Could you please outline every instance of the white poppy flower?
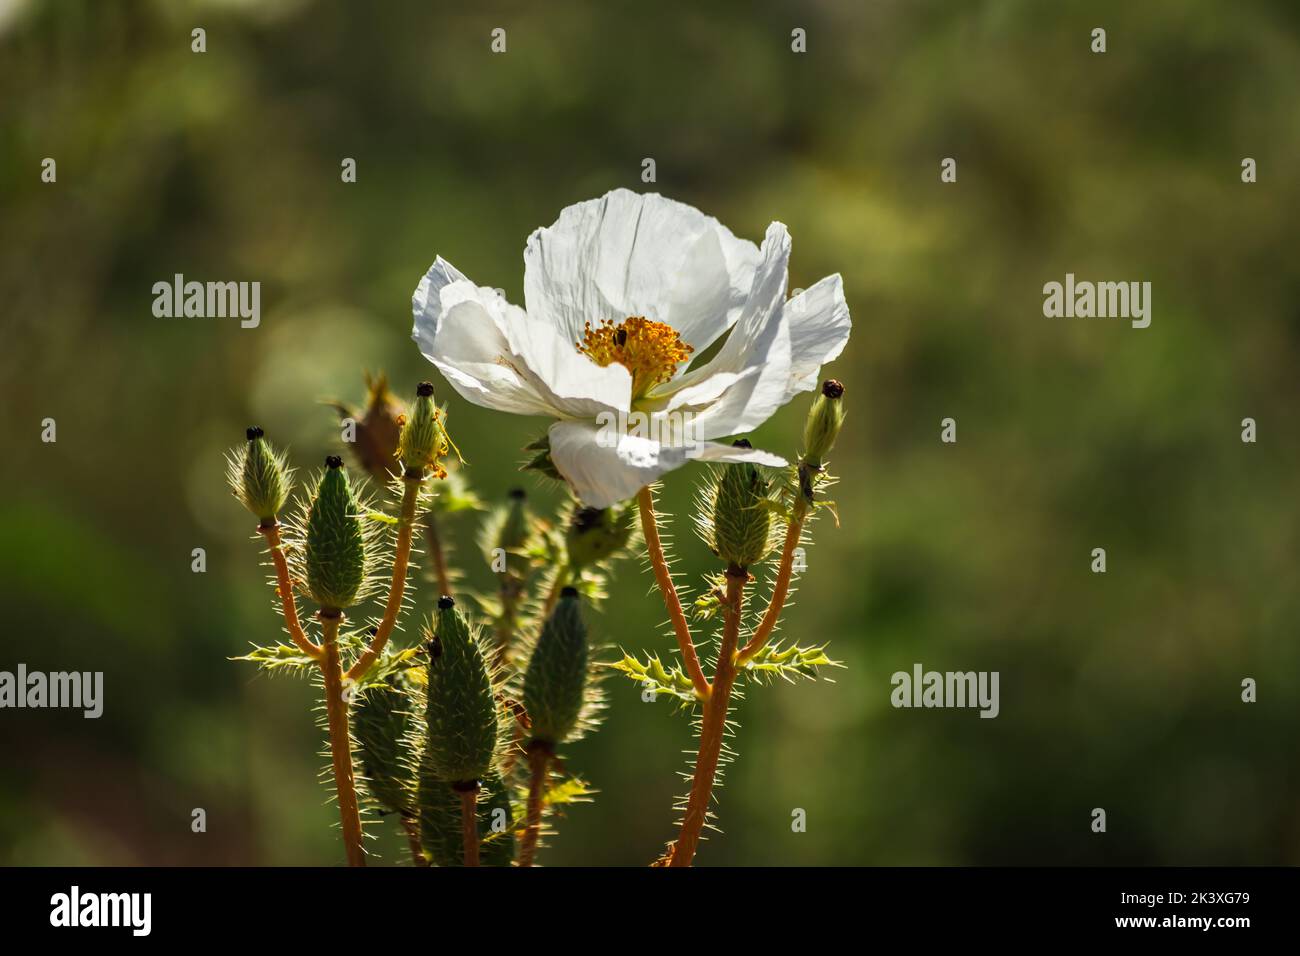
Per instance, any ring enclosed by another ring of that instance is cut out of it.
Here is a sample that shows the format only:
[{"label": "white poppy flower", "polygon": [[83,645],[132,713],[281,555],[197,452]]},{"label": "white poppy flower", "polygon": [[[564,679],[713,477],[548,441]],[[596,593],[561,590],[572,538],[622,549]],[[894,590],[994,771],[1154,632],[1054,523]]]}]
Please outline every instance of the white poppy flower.
[{"label": "white poppy flower", "polygon": [[[486,408],[557,419],[549,428],[550,458],[584,504],[603,508],[629,498],[667,472],[691,460],[785,465],[780,456],[715,441],[754,429],[797,394],[817,387],[821,365],[840,355],[852,325],[838,273],[786,301],[790,239],[784,224],[772,222],[760,247],[736,237],[718,221],[683,203],[621,189],[565,209],[553,226],[536,230],[525,245],[524,310],[511,304],[491,288],[476,285],[439,256],[413,294],[414,341],[460,395]],[[724,336],[726,340],[706,359],[692,362]]]}]

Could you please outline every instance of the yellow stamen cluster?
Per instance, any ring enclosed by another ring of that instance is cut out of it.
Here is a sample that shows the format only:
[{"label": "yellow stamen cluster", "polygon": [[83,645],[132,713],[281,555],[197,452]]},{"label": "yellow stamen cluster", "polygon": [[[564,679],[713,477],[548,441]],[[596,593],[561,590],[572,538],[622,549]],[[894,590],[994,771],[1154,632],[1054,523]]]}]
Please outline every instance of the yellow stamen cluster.
[{"label": "yellow stamen cluster", "polygon": [[656,385],[668,381],[680,363],[687,360],[693,351],[669,325],[637,316],[616,323],[610,319],[603,320],[598,326],[586,323],[582,340],[576,343],[577,348],[602,367],[615,363],[623,365],[632,374],[632,390],[634,397],[642,396]]}]

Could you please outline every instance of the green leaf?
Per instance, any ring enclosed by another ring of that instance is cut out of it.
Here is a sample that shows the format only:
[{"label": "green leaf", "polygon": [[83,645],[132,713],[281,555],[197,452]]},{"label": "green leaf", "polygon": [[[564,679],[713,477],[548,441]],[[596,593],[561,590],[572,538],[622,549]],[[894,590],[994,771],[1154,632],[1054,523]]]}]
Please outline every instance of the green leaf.
[{"label": "green leaf", "polygon": [[232,658],[232,660],[253,662],[262,669],[271,672],[286,670],[290,672],[309,672],[318,669],[317,661],[312,657],[302,652],[295,644],[277,644],[269,646],[257,646],[248,654]]},{"label": "green leaf", "polygon": [[390,645],[361,678],[359,685],[363,688],[391,685],[394,675],[421,666],[419,658],[420,648],[408,648],[400,650],[393,650]]},{"label": "green leaf", "polygon": [[760,683],[766,683],[777,677],[792,682],[799,677],[814,680],[819,678],[828,680],[819,668],[832,667],[844,667],[842,663],[831,659],[825,652],[826,645],[803,647],[794,645],[784,646],[778,642],[765,645],[752,659],[742,666],[742,672],[747,673]]},{"label": "green leaf", "polygon": [[597,792],[584,780],[575,776],[565,778],[554,784],[547,790],[543,798],[544,805],[549,808],[581,803],[590,803]]},{"label": "green leaf", "polygon": [[698,699],[691,679],[677,666],[666,668],[657,655],[650,655],[644,663],[626,653],[621,661],[611,662],[605,665],[621,672],[642,685],[643,689],[653,691],[656,697],[669,696],[691,704],[696,703]]},{"label": "green leaf", "polygon": [[722,572],[705,574],[706,590],[695,599],[692,606],[692,615],[698,620],[705,621],[715,619],[722,609],[726,590],[726,575]]}]

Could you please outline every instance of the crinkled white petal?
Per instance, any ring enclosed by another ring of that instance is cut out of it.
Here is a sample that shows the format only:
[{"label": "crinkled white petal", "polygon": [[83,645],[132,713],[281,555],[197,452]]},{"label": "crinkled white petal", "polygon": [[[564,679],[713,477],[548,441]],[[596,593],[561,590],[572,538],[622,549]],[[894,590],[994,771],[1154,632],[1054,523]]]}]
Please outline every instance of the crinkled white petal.
[{"label": "crinkled white petal", "polygon": [[689,346],[702,351],[737,320],[750,291],[760,251],[750,242],[739,239],[716,220],[689,206],[654,194],[641,195],[621,188],[596,199],[565,208],[553,226],[539,229],[530,236],[525,249],[525,301],[529,316],[552,324],[573,344],[581,339],[585,324],[640,316],[670,325]]},{"label": "crinkled white petal", "polygon": [[791,241],[785,227],[779,223],[770,224],[762,246],[763,258],[755,274],[754,284],[741,314],[727,341],[710,361],[655,393],[661,408],[692,414],[697,436],[707,439],[742,433],[757,427],[788,401],[793,351],[791,331],[783,313]]},{"label": "crinkled white petal", "polygon": [[439,257],[419,285],[413,298],[414,321],[413,337],[424,354],[464,398],[479,405],[512,413],[567,418],[591,418],[605,409],[626,410],[630,400],[631,376],[621,365],[597,366],[567,343],[547,324],[533,320],[490,288],[476,286]]},{"label": "crinkled white petal", "polygon": [[807,290],[791,298],[784,306],[790,329],[792,352],[790,395],[813,389],[818,385],[821,366],[834,360],[841,354],[850,336],[851,322],[840,275],[834,274],[823,279]]},{"label": "crinkled white petal", "polygon": [[747,462],[774,467],[786,466],[785,460],[768,452],[710,442],[699,442],[682,445],[663,445],[651,439],[621,432],[604,430],[594,424],[583,422],[556,422],[549,430],[551,460],[583,503],[591,507],[604,508],[633,497],[640,489],[688,461]]},{"label": "crinkled white petal", "polygon": [[[557,412],[517,367],[501,358],[509,354],[509,343],[492,315],[500,306],[489,309],[478,289],[453,267],[439,257],[419,284],[413,297],[414,325],[412,336],[424,356],[435,365],[457,392],[467,400],[485,407],[516,414],[554,416]],[[454,287],[462,288],[461,295],[451,295],[444,304],[443,292]],[[493,298],[500,301],[493,291],[486,290]]]}]

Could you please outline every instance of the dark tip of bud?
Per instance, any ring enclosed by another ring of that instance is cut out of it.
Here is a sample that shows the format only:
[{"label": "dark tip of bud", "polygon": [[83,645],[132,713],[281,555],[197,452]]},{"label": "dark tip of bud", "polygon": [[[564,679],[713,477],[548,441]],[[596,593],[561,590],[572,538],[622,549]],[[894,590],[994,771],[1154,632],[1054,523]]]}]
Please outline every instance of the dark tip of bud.
[{"label": "dark tip of bud", "polygon": [[573,586],[565,586],[561,592],[561,598],[574,598],[578,597],[579,593],[577,588]]},{"label": "dark tip of bud", "polygon": [[749,440],[742,438],[734,440],[731,447],[734,447],[748,449],[752,449],[752,445]]},{"label": "dark tip of bud", "polygon": [[369,635],[373,637],[377,635],[378,628],[374,626],[369,628]]},{"label": "dark tip of bud", "polygon": [[325,463],[328,468],[333,469],[340,468],[343,464],[341,456],[331,455],[325,459]]},{"label": "dark tip of bud", "polygon": [[574,512],[572,519],[572,527],[577,531],[586,531],[598,526],[604,511],[593,507],[582,507]]},{"label": "dark tip of bud", "polygon": [[448,595],[444,595],[439,598],[437,606],[441,610],[447,610],[452,608],[456,605],[454,599]]},{"label": "dark tip of bud", "polygon": [[512,500],[522,500],[526,499],[526,493],[525,489],[518,487],[514,487],[508,493],[508,497]]},{"label": "dark tip of bud", "polygon": [[257,426],[253,426],[246,429],[246,434],[247,440],[252,441],[257,439],[263,437],[264,433],[263,429]]},{"label": "dark tip of bud", "polygon": [[844,387],[842,383],[837,380],[831,379],[825,381],[822,386],[822,394],[828,398],[835,400],[841,398],[844,392]]},{"label": "dark tip of bud", "polygon": [[434,385],[430,382],[426,381],[418,384],[416,392],[417,396],[422,397],[431,397],[434,393]]}]

